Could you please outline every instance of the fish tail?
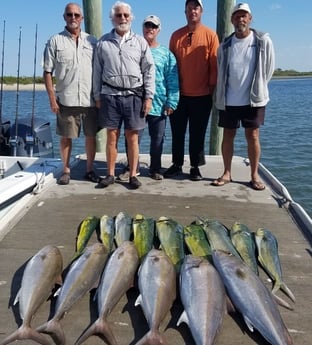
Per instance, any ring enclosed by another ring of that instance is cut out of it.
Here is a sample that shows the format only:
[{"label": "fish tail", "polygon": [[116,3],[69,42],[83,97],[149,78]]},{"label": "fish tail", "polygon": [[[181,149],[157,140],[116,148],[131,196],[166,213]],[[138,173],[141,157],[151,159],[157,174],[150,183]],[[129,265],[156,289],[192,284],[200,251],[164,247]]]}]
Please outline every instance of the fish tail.
[{"label": "fish tail", "polygon": [[280,288],[295,304],[296,300],[296,299],[293,293],[283,281]]},{"label": "fish tail", "polygon": [[66,343],[64,330],[63,329],[59,321],[52,319],[51,320],[40,326],[36,329],[38,332],[48,334],[51,336],[54,341],[56,345],[63,345]]},{"label": "fish tail", "polygon": [[168,345],[168,343],[162,334],[157,330],[150,330],[147,334],[136,343],[136,345]]},{"label": "fish tail", "polygon": [[42,335],[35,330],[28,326],[26,326],[22,325],[22,326],[6,338],[0,343],[1,345],[5,345],[13,342],[19,340],[24,340],[29,339],[43,345],[50,345],[50,342]]},{"label": "fish tail", "polygon": [[113,333],[109,325],[106,321],[105,319],[98,319],[81,335],[75,343],[75,345],[79,345],[83,343],[88,338],[93,335],[98,335],[103,337],[108,345],[117,345],[117,342]]},{"label": "fish tail", "polygon": [[295,309],[287,302],[275,294],[273,292],[272,294],[274,298],[278,305],[279,304],[281,306],[290,310],[291,310]]}]

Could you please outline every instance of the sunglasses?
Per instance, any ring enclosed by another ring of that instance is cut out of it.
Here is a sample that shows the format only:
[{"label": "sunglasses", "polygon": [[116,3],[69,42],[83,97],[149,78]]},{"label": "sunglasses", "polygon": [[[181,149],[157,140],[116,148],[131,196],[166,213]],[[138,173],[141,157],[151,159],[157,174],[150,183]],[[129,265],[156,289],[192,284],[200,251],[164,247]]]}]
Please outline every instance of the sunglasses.
[{"label": "sunglasses", "polygon": [[81,17],[81,14],[77,13],[66,13],[66,16],[70,18],[74,17],[75,18],[77,19]]},{"label": "sunglasses", "polygon": [[122,18],[122,16],[125,18],[129,18],[130,16],[130,14],[128,13],[117,13],[116,12],[115,17],[120,18]]},{"label": "sunglasses", "polygon": [[150,29],[158,29],[159,26],[156,25],[150,22],[146,22],[144,25],[145,28]]}]

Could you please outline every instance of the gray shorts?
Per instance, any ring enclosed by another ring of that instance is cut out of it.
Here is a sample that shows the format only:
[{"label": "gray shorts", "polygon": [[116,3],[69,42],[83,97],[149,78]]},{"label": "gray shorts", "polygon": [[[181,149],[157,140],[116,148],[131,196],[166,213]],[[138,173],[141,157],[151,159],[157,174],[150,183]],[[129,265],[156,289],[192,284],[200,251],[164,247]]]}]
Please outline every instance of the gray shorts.
[{"label": "gray shorts", "polygon": [[142,98],[138,96],[134,95],[123,96],[115,95],[114,96],[101,94],[101,107],[99,115],[99,124],[100,128],[115,129],[121,129],[123,123],[124,129],[135,130],[140,130],[146,127],[146,120],[142,111]]},{"label": "gray shorts", "polygon": [[83,128],[83,132],[85,136],[96,136],[98,129],[98,109],[95,107],[70,107],[59,104],[60,108],[60,114],[57,115],[57,119],[56,132],[59,136],[70,138],[78,138],[80,134],[82,124]]}]

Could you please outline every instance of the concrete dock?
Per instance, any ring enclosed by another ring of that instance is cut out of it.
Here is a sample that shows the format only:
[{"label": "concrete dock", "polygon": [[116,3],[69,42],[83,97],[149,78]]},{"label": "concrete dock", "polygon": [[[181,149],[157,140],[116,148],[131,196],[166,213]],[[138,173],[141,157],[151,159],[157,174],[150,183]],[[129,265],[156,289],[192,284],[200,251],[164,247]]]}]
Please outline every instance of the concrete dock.
[{"label": "concrete dock", "polygon": [[[236,220],[245,224],[254,231],[260,227],[266,228],[273,232],[278,240],[284,280],[296,297],[296,302],[292,311],[279,307],[280,313],[296,345],[310,345],[312,335],[311,290],[312,282],[311,245],[283,205],[282,197],[272,190],[268,184],[264,191],[254,191],[249,187],[250,171],[247,161],[240,157],[235,157],[233,161],[233,182],[221,187],[214,187],[210,185],[213,180],[222,174],[222,158],[217,156],[208,156],[206,165],[200,168],[204,180],[195,183],[188,179],[189,165],[187,158],[183,168],[184,174],[174,179],[155,181],[148,177],[149,155],[140,155],[142,187],[137,190],[130,190],[127,183],[118,182],[104,189],[96,189],[96,185],[83,179],[85,171],[85,160],[83,155],[72,169],[70,185],[60,186],[53,183],[39,194],[29,198],[26,207],[18,213],[0,242],[0,341],[17,329],[21,323],[18,307],[12,305],[19,287],[25,265],[31,256],[47,244],[56,245],[61,249],[65,267],[74,253],[77,229],[81,221],[88,215],[101,216],[105,214],[114,216],[123,210],[133,217],[139,213],[157,220],[161,215],[173,218],[183,225],[188,225],[198,216],[217,219],[230,228]],[[138,295],[138,290],[135,285],[121,300],[108,318],[118,343],[122,345],[133,345],[149,330],[140,306],[135,307],[134,303]],[[73,345],[79,336],[96,319],[96,306],[92,292],[78,302],[61,321],[69,345]],[[216,344],[221,345],[232,345],[268,344],[258,332],[251,333],[238,313],[232,313],[225,316]],[[181,303],[178,298],[170,313],[160,327],[170,345],[195,345],[187,325],[183,324],[177,328],[176,324],[183,310]],[[43,323],[49,318],[51,302],[47,301],[39,310],[32,323],[33,328]],[[98,153],[95,164],[96,171],[103,177],[106,173],[104,157]],[[103,340],[95,335],[86,341],[86,345],[104,344]],[[116,174],[121,173],[125,156],[120,154]],[[170,156],[163,155],[163,167],[170,167]],[[261,271],[261,276],[268,287],[272,287],[265,273]],[[21,340],[20,344],[31,345],[33,341]],[[97,240],[94,234],[89,243]],[[289,301],[281,292],[280,296]],[[47,334],[47,338],[53,344],[52,340]]]}]

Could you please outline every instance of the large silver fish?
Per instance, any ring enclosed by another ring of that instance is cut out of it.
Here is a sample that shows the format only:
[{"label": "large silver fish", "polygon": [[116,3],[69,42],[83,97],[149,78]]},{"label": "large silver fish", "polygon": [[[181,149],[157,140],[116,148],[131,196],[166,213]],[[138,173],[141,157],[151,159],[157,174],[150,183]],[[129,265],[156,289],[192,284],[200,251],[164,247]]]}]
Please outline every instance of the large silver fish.
[{"label": "large silver fish", "polygon": [[136,345],[151,344],[149,345],[167,344],[166,340],[159,330],[160,325],[168,313],[171,308],[173,303],[176,298],[176,272],[172,262],[165,252],[161,250],[152,249],[145,257],[140,267],[138,277],[138,282],[140,294],[135,303],[136,306],[140,304],[148,323],[150,330],[142,339],[138,341]]},{"label": "large silver fish", "polygon": [[117,342],[109,325],[107,319],[109,315],[121,298],[133,284],[135,275],[139,264],[139,259],[137,251],[133,243],[128,241],[125,241],[114,251],[108,260],[103,273],[100,284],[96,292],[99,317],[76,342],[75,345],[80,345],[89,337],[96,334],[101,334],[106,340],[107,344],[112,345],[116,345]]},{"label": "large silver fish", "polygon": [[254,238],[254,233],[250,231],[247,226],[239,222],[235,222],[231,228],[230,235],[233,244],[236,249],[245,263],[249,265],[257,275],[259,273],[258,268],[258,264],[256,256],[256,246]]},{"label": "large silver fish", "polygon": [[[278,243],[276,238],[268,229],[259,228],[256,232],[255,236],[258,253],[258,259],[264,269],[274,282],[272,292],[274,295],[280,289],[285,292],[292,301],[295,302],[295,297],[291,290],[287,286],[284,282],[282,276],[282,272],[281,265],[278,253]],[[285,306],[287,306],[287,302],[285,302]]]},{"label": "large silver fish", "polygon": [[227,252],[217,250],[212,252],[213,262],[221,277],[231,300],[236,309],[242,314],[246,324],[251,332],[255,327],[267,341],[273,345],[293,345],[293,342],[280,314],[277,304],[272,294],[250,267],[239,258]]},{"label": "large silver fish", "polygon": [[63,317],[77,301],[83,297],[87,292],[97,287],[100,280],[100,277],[107,259],[108,251],[102,243],[96,243],[91,246],[86,247],[84,252],[77,260],[73,262],[65,278],[64,283],[60,291],[56,301],[55,312],[53,318],[37,328],[38,332],[50,334],[57,344],[62,345],[66,343],[65,335],[62,327],[60,321]]},{"label": "large silver fish", "polygon": [[176,269],[177,273],[179,273],[182,264],[185,256],[184,247],[183,226],[178,223],[174,220],[170,218],[164,217],[160,217],[156,222],[156,227],[157,235],[160,241],[161,247],[168,256],[172,261]]},{"label": "large silver fish", "polygon": [[132,232],[132,217],[130,217],[130,215],[125,212],[121,211],[117,215],[115,219],[115,241],[117,246],[120,246],[124,241],[128,241],[131,240]]},{"label": "large silver fish", "polygon": [[214,344],[216,337],[221,326],[226,309],[226,295],[224,286],[219,274],[213,266],[207,259],[191,255],[187,255],[181,268],[180,277],[180,295],[182,303],[184,307],[184,311],[178,321],[177,325],[183,322],[187,322],[195,341],[196,345],[210,345]]},{"label": "large silver fish", "polygon": [[15,299],[14,304],[19,300],[19,308],[21,317],[23,322],[19,329],[0,342],[1,345],[5,345],[17,340],[21,340],[30,339],[43,345],[49,345],[50,343],[43,335],[31,328],[31,322],[38,309],[48,298],[51,294],[56,283],[61,283],[62,279],[61,277],[63,265],[62,255],[57,247],[51,245],[47,245],[34,255],[27,264],[24,271],[22,280],[21,287]]}]

